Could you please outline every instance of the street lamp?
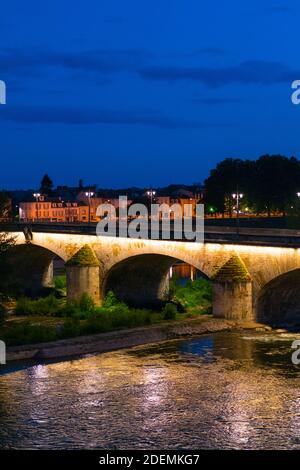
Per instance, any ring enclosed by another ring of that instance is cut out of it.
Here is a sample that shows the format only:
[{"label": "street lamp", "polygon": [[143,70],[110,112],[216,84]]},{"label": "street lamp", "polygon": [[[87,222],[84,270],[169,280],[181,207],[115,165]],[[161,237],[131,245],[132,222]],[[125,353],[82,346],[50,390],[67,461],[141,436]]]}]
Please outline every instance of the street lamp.
[{"label": "street lamp", "polygon": [[234,193],[233,192],[232,197],[236,202],[236,220],[237,236],[239,236],[239,212],[240,198],[241,200],[244,196],[243,193]]},{"label": "street lamp", "polygon": [[94,195],[94,192],[90,191],[89,191],[85,193],[86,197],[88,197],[89,203],[88,220],[88,224],[90,224],[91,208],[91,197],[95,196]]},{"label": "street lamp", "polygon": [[38,200],[41,195],[40,193],[33,193],[34,198],[35,196],[36,202],[36,221],[38,221]]},{"label": "street lamp", "polygon": [[151,202],[152,205],[153,198],[156,194],[156,191],[152,190],[148,190],[147,193],[147,194],[150,198]]}]

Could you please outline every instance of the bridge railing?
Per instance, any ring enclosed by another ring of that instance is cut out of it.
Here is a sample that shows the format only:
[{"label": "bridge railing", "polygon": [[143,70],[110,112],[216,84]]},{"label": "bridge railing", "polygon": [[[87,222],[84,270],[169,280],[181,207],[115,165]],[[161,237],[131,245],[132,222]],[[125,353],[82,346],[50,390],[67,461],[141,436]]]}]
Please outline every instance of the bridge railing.
[{"label": "bridge railing", "polygon": [[[237,235],[235,227],[205,226],[204,241],[208,243],[225,243],[244,244],[268,246],[273,246],[292,247],[296,248],[300,247],[300,230],[278,229],[252,228],[240,228]],[[25,227],[29,228],[32,233],[52,233],[75,234],[96,236],[96,224],[62,223],[38,223],[26,224],[25,223],[13,223],[1,224],[0,231],[15,232],[23,232]],[[167,234],[161,229],[159,240],[167,240],[192,242],[186,237],[182,237],[176,238],[176,232],[171,227],[170,238],[164,236]],[[148,238],[151,239],[150,232]]]}]

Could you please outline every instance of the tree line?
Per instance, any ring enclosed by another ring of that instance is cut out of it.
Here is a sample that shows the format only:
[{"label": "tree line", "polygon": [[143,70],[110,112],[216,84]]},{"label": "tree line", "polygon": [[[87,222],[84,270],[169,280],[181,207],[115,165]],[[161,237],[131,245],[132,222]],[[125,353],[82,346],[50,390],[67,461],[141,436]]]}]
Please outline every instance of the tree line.
[{"label": "tree line", "polygon": [[284,214],[291,213],[298,211],[300,202],[297,193],[300,192],[300,161],[294,157],[288,158],[281,155],[271,155],[267,154],[262,156],[256,160],[246,160],[227,158],[222,161],[210,172],[210,176],[205,181],[205,195],[206,211],[212,213],[227,213],[231,216],[235,202],[231,194],[238,193],[242,193],[243,197],[241,200],[241,210],[247,210],[258,214],[262,213],[266,213],[270,216],[273,212],[280,212]]},{"label": "tree line", "polygon": [[[272,155],[266,154],[255,160],[244,160],[237,158],[227,158],[217,164],[215,168],[210,171],[210,176],[204,181],[205,191],[205,209],[207,213],[212,214],[218,213],[232,215],[236,203],[231,194],[242,193],[243,197],[240,202],[240,209],[257,214],[265,213],[270,215],[275,212],[279,212],[283,214],[300,214],[300,199],[297,195],[300,191],[300,161],[293,157],[288,158],[282,155]],[[0,220],[7,216],[11,209],[10,200],[7,192],[0,190]],[[53,189],[53,182],[47,174],[41,179],[40,192],[44,194],[52,195]],[[144,198],[147,204],[149,198]]]}]

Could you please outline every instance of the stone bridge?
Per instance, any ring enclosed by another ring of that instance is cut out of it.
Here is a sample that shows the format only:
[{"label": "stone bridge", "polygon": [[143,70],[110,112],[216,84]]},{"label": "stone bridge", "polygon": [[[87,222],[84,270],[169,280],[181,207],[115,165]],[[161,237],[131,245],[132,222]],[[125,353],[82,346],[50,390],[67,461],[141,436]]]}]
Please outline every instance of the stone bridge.
[{"label": "stone bridge", "polygon": [[107,290],[113,290],[119,298],[137,306],[155,305],[168,297],[168,277],[171,266],[178,260],[185,262],[196,268],[207,278],[212,280],[213,290],[213,312],[214,316],[236,319],[253,319],[264,320],[268,318],[279,320],[298,313],[300,318],[300,253],[298,248],[274,246],[260,246],[219,242],[215,243],[202,243],[178,241],[146,240],[87,235],[58,233],[34,233],[32,239],[26,240],[23,233],[15,232],[16,245],[10,252],[11,267],[17,279],[21,279],[25,286],[33,290],[43,286],[51,285],[53,274],[53,259],[56,255],[65,262],[67,275],[67,299],[77,299],[85,292],[92,296],[96,302],[100,304]]}]

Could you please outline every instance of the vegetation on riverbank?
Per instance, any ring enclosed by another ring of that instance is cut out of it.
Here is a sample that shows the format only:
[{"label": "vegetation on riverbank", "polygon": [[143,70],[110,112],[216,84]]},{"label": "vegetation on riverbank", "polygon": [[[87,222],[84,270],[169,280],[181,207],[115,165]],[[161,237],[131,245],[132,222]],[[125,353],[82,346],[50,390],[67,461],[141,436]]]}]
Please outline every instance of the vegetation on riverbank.
[{"label": "vegetation on riverbank", "polygon": [[189,281],[184,285],[181,284],[179,278],[173,277],[170,283],[170,292],[171,298],[177,306],[179,311],[185,311],[191,313],[199,313],[206,314],[211,313],[212,297],[212,289],[211,284],[208,280],[201,278],[197,279],[193,281]]},{"label": "vegetation on riverbank", "polygon": [[186,318],[210,312],[211,300],[211,291],[209,282],[202,279],[187,283],[186,286],[181,286],[177,280],[172,280],[170,292],[170,299],[159,312],[143,308],[133,308],[118,300],[112,292],[108,293],[102,307],[97,307],[88,295],[83,295],[78,302],[67,302],[63,295],[65,287],[65,280],[61,275],[55,282],[55,292],[49,296],[35,300],[23,296],[16,301],[14,314],[1,324],[1,310],[0,314],[0,338],[4,340],[8,346],[13,345],[31,344],[39,342],[45,342],[85,335],[112,331],[118,329],[129,328]]}]

